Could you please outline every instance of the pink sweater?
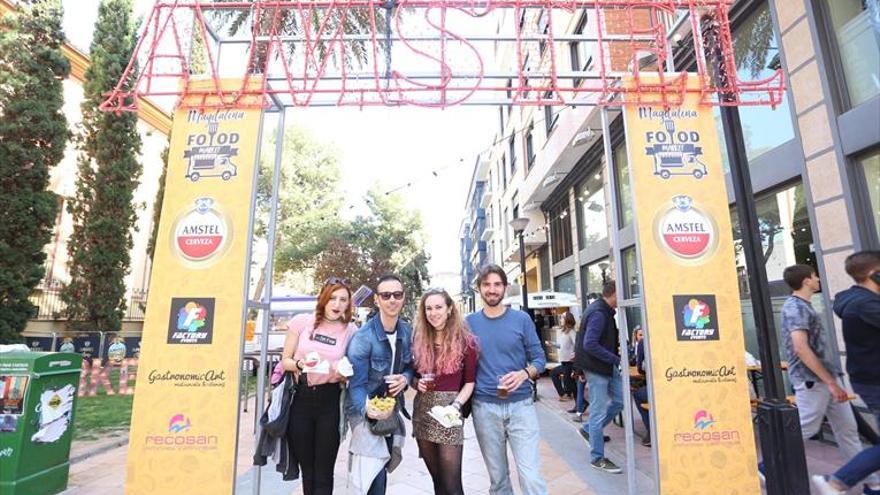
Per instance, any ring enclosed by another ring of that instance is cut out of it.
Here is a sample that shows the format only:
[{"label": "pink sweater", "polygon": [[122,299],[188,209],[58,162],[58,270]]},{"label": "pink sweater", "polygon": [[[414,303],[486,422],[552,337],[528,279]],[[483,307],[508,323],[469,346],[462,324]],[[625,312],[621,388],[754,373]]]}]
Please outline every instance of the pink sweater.
[{"label": "pink sweater", "polygon": [[337,322],[323,322],[314,328],[315,314],[301,314],[294,317],[289,324],[288,332],[296,332],[299,336],[298,344],[293,356],[294,360],[304,359],[311,352],[316,352],[320,355],[322,360],[330,360],[330,373],[326,374],[312,373],[307,373],[309,386],[313,386],[328,383],[336,383],[340,381],[336,374],[336,364],[345,354],[347,345],[349,340],[357,328],[353,323],[345,324]]}]

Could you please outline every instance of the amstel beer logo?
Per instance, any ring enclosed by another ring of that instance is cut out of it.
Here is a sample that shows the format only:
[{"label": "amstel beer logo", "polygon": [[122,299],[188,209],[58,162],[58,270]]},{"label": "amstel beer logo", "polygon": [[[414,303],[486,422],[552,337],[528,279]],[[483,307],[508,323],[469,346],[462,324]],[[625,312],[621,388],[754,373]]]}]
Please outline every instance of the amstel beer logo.
[{"label": "amstel beer logo", "polygon": [[211,198],[203,197],[196,199],[194,208],[184,213],[177,221],[174,228],[173,241],[176,252],[184,259],[195,262],[201,262],[211,259],[223,251],[228,243],[230,235],[230,230],[224,216],[214,208],[215,201]]},{"label": "amstel beer logo", "polygon": [[697,260],[712,252],[717,242],[717,230],[711,218],[693,206],[693,199],[686,195],[679,195],[672,198],[673,207],[661,214],[657,222],[657,234],[660,245],[670,254],[682,260]]}]

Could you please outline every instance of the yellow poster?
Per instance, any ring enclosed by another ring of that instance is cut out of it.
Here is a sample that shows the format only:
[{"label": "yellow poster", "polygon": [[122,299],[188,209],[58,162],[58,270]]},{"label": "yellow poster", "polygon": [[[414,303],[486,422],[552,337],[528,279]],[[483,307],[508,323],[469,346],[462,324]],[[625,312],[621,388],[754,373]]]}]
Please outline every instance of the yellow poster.
[{"label": "yellow poster", "polygon": [[[256,170],[255,166],[261,109],[198,110],[181,108],[176,111],[171,138],[167,175],[146,314],[129,443],[126,494],[218,494],[233,493],[237,436],[240,355],[242,347],[246,262]],[[240,88],[241,81],[224,81],[223,88]]]},{"label": "yellow poster", "polygon": [[[650,360],[653,400],[650,407],[656,421],[660,492],[666,495],[760,493],[744,353],[745,349],[731,225],[722,161],[712,107],[699,105],[700,93],[688,93],[682,106],[673,108],[631,106],[625,108],[625,125],[637,224]],[[688,81],[689,88],[700,88],[695,73]]]}]

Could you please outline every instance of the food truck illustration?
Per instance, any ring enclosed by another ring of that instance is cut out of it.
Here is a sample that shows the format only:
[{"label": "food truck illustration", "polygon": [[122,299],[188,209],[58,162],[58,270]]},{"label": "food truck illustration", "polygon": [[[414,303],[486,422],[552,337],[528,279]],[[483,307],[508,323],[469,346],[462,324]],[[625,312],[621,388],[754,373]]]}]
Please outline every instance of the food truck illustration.
[{"label": "food truck illustration", "polygon": [[237,174],[237,166],[232,162],[231,157],[237,154],[237,149],[227,146],[204,146],[202,147],[196,147],[185,151],[184,156],[188,161],[186,177],[196,183],[201,177],[219,177],[227,181]]},{"label": "food truck illustration", "polygon": [[675,122],[670,119],[664,119],[665,131],[652,131],[647,133],[647,141],[652,144],[645,148],[646,154],[654,158],[654,168],[653,173],[664,179],[668,179],[674,175],[692,175],[695,179],[700,179],[707,174],[707,166],[699,159],[703,152],[702,147],[698,146],[700,134],[695,131],[675,131]]}]

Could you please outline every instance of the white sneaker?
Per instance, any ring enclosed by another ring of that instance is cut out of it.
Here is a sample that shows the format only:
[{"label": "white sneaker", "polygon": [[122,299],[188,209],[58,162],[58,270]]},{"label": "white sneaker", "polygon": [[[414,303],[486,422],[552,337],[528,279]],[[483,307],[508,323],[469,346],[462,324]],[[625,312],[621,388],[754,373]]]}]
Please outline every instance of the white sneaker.
[{"label": "white sneaker", "polygon": [[846,491],[842,491],[838,490],[832,486],[829,482],[827,477],[823,475],[812,475],[811,480],[813,485],[819,493],[819,495],[845,495]]}]

